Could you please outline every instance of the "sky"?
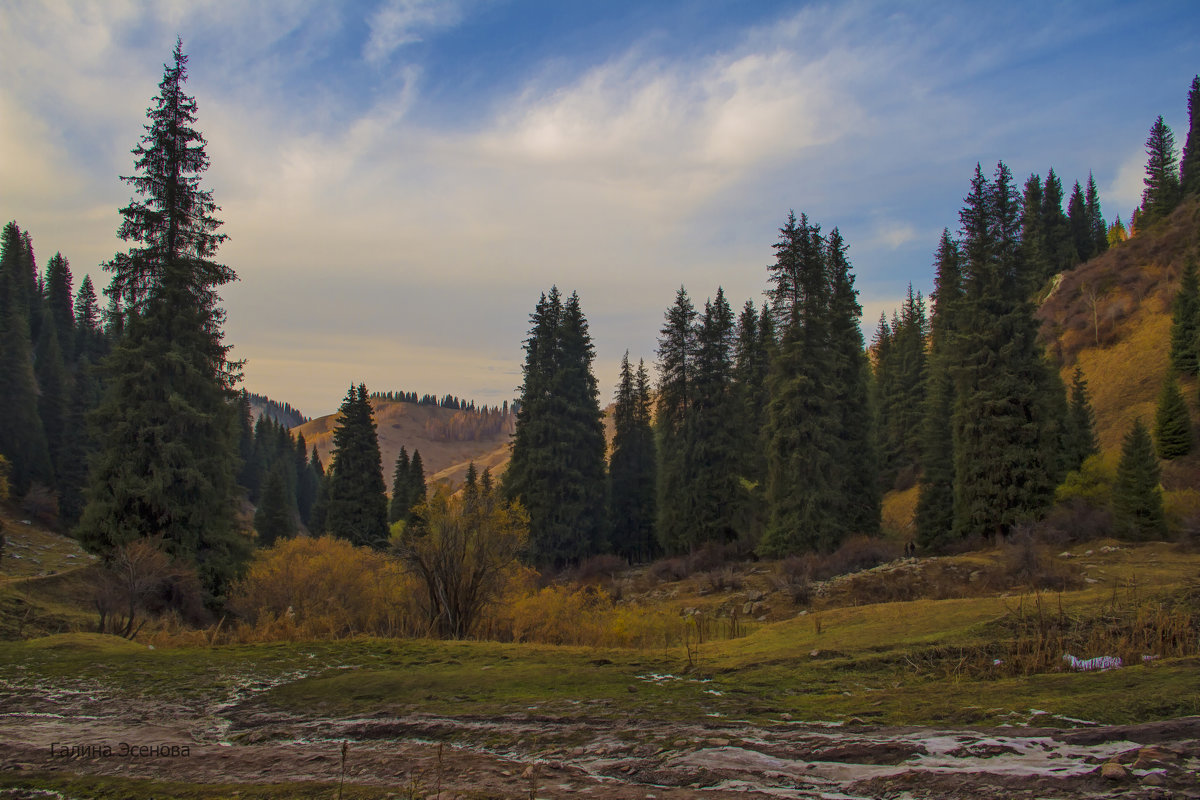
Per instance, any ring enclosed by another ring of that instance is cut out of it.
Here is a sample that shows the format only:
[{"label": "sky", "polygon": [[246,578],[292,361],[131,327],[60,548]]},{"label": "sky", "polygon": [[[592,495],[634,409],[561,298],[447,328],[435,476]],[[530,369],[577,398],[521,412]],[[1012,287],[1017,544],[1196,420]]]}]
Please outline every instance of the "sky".
[{"label": "sky", "polygon": [[1019,181],[1053,167],[1067,188],[1094,173],[1105,218],[1128,217],[1141,198],[1147,131],[1160,114],[1184,143],[1188,86],[1200,67],[1200,5],[1182,2],[734,2],[730,0],[482,0],[256,0],[4,2],[0,6],[0,224],[12,219],[31,234],[41,268],[56,251],[69,259],[77,287],[86,272],[100,290],[109,281],[102,265],[123,249],[116,235],[144,119],[177,37],[181,36],[211,166],[204,176],[229,238],[217,255],[240,275],[222,294],[233,357],[246,360],[244,386],[316,417],[334,411],[353,382],[374,390],[450,394],[492,404],[517,396],[530,312],[544,290],[577,291],[593,337],[602,405],[611,399],[622,353],[653,365],[662,316],[682,284],[699,307],[721,287],[736,310],[749,298],[760,304],[779,229],[792,209],[847,240],[869,340],[880,312],[895,309],[910,283],[924,294],[932,288],[932,255],[943,227],[953,231],[976,162],[989,173],[1003,159]]}]

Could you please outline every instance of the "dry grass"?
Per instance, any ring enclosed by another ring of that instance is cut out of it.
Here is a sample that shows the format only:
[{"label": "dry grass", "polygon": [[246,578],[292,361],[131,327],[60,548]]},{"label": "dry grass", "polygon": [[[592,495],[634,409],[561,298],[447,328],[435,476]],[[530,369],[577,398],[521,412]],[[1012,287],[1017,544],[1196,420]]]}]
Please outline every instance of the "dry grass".
[{"label": "dry grass", "polygon": [[[1170,218],[1064,275],[1038,310],[1042,339],[1051,357],[1061,365],[1063,379],[1068,385],[1077,364],[1089,382],[1101,446],[1106,451],[1119,449],[1123,437],[1136,417],[1151,421],[1159,389],[1167,369],[1171,306],[1186,257],[1200,252],[1200,200],[1191,200],[1180,207]],[[1195,397],[1194,386],[1185,387],[1186,396]]]},{"label": "dry grass", "polygon": [[[506,429],[476,441],[442,441],[430,434],[428,422],[448,422],[458,411],[433,406],[372,399],[384,469],[390,487],[390,475],[402,445],[411,457],[415,449],[420,451],[427,479],[461,481],[469,461],[474,461],[479,469],[489,466],[497,477],[507,463],[510,430]],[[309,447],[316,446],[323,463],[328,467],[331,461],[333,445],[332,434],[338,416],[334,414],[314,419],[292,430],[304,434]]]},{"label": "dry grass", "polygon": [[915,485],[903,491],[890,491],[884,495],[882,505],[882,517],[881,528],[886,537],[902,542],[912,541],[915,536],[915,516],[919,493],[919,486]]}]

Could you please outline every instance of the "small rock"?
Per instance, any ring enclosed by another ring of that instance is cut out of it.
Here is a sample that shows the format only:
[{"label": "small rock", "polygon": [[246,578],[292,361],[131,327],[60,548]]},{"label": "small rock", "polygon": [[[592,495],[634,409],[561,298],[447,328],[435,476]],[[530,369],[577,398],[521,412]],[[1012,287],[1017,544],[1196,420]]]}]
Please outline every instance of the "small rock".
[{"label": "small rock", "polygon": [[629,685],[626,690],[630,693],[635,693],[638,691],[637,687],[633,685]]},{"label": "small rock", "polygon": [[535,770],[533,766],[528,766],[522,773],[520,777],[527,780],[533,777],[535,773]]},{"label": "small rock", "polygon": [[752,602],[757,602],[763,600],[765,596],[763,592],[756,590],[750,590],[747,595],[747,599]]},{"label": "small rock", "polygon": [[1060,559],[1061,558],[1068,559],[1075,557],[1070,552],[1064,551],[1065,552],[1059,554]]},{"label": "small rock", "polygon": [[1100,774],[1104,778],[1110,780],[1125,780],[1129,778],[1130,773],[1124,766],[1115,761],[1108,761],[1101,766]]},{"label": "small rock", "polygon": [[746,602],[742,608],[742,614],[745,616],[752,616],[754,609],[754,602]]},{"label": "small rock", "polygon": [[1141,778],[1142,785],[1156,787],[1165,787],[1167,784],[1167,778],[1160,772],[1150,772]]},{"label": "small rock", "polygon": [[1150,746],[1139,749],[1135,762],[1132,765],[1134,769],[1151,769],[1155,765],[1161,764],[1165,762],[1175,760],[1175,755],[1156,747]]},{"label": "small rock", "polygon": [[712,738],[707,741],[707,744],[712,747],[726,747],[730,745],[730,740],[725,738]]}]

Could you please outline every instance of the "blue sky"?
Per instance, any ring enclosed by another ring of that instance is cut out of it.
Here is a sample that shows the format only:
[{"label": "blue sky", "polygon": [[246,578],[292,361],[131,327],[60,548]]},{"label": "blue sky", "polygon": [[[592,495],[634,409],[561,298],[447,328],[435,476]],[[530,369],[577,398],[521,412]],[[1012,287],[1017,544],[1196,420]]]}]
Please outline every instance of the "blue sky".
[{"label": "blue sky", "polygon": [[1106,217],[1128,216],[1140,197],[1146,131],[1161,113],[1183,143],[1188,85],[1200,68],[1200,8],[1193,2],[1013,3],[589,2],[375,0],[371,2],[8,2],[0,6],[0,221],[14,220],[31,233],[42,265],[57,250],[101,287],[108,281],[99,266],[119,250],[117,209],[130,198],[124,175],[176,34],[182,36],[212,167],[206,175],[230,239],[219,254],[242,278],[224,292],[228,339],[247,362],[246,386],[316,415],[333,411],[352,381],[375,389],[449,393],[497,403],[516,394],[528,317],[539,294],[553,285],[579,292],[595,340],[602,401],[610,399],[621,353],[652,362],[663,313],[682,283],[699,305],[721,285],[732,302],[760,301],[776,235],[790,208],[842,233],[850,245],[868,336],[880,311],[894,308],[910,281],[923,292],[932,286],[931,257],[942,227],[953,228],[975,164],[1005,160],[1019,180],[1053,166],[1067,186],[1094,171]]}]

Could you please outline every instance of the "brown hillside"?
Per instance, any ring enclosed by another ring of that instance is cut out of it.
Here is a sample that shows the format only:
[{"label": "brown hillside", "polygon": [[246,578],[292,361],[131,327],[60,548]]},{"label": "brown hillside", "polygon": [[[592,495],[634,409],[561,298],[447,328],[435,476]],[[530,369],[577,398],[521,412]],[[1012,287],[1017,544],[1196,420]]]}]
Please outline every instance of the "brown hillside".
[{"label": "brown hillside", "polygon": [[[1186,257],[1200,252],[1200,198],[1190,198],[1167,219],[1058,278],[1038,311],[1042,339],[1050,356],[1060,364],[1063,381],[1069,386],[1076,366],[1081,368],[1089,384],[1102,450],[1111,453],[1119,450],[1123,437],[1138,416],[1152,425],[1157,396],[1167,372],[1172,303]],[[1185,392],[1195,406],[1195,381],[1186,381]]]},{"label": "brown hillside", "polygon": [[[405,447],[410,456],[419,449],[427,479],[461,481],[468,462],[474,460],[480,468],[490,466],[495,475],[501,473],[508,460],[508,444],[514,416],[497,433],[481,435],[478,439],[457,440],[442,430],[452,423],[456,415],[469,413],[428,405],[372,399],[384,469],[385,481],[390,489],[392,471],[401,447]],[[332,433],[337,420],[337,413],[312,420],[292,430],[303,434],[310,447],[315,445],[325,466],[332,461]]]}]

